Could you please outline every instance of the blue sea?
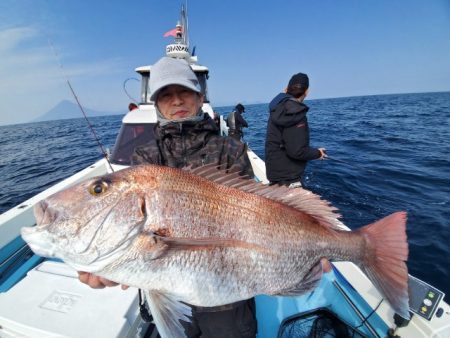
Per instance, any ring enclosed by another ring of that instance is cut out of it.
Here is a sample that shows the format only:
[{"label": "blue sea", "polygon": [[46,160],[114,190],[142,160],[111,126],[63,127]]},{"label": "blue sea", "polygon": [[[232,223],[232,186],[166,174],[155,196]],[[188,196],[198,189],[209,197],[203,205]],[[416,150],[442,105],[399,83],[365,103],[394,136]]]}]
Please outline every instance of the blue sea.
[{"label": "blue sea", "polygon": [[[339,209],[344,223],[352,229],[368,224],[393,212],[405,209],[408,213],[408,236],[410,247],[408,266],[411,274],[429,283],[447,294],[446,301],[450,299],[450,92],[413,94],[368,96],[330,99],[310,100],[306,102],[310,107],[308,115],[312,145],[327,148],[330,159],[312,161],[308,166],[306,174],[307,187],[328,200]],[[13,125],[0,127],[0,214],[99,159],[102,155],[83,118],[76,119]],[[244,117],[250,122],[244,138],[258,155],[264,158],[264,144],[267,119],[267,104],[247,105]],[[102,143],[112,149],[123,116],[116,116],[96,117],[90,119]],[[219,113],[226,115],[232,107],[216,108]]]}]

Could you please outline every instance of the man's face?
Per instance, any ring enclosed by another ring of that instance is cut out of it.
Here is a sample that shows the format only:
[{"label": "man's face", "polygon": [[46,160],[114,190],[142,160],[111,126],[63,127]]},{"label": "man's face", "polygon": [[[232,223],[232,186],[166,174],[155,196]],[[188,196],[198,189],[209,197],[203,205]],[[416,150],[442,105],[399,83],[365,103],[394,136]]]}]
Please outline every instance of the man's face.
[{"label": "man's face", "polygon": [[203,95],[195,92],[183,86],[177,85],[169,85],[160,90],[157,97],[156,102],[158,109],[165,118],[169,120],[176,120],[195,116],[200,108],[202,107],[203,101]]}]

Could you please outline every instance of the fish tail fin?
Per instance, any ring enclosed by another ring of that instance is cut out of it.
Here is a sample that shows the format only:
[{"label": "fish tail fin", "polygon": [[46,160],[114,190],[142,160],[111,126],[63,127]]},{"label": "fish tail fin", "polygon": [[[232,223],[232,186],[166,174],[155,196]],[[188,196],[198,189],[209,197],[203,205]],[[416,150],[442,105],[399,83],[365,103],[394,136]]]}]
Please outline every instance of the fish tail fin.
[{"label": "fish tail fin", "polygon": [[363,227],[357,231],[362,233],[365,239],[367,249],[363,261],[362,267],[369,278],[387,299],[395,311],[404,318],[409,319],[408,272],[407,267],[405,263],[408,257],[408,246],[406,232],[406,221],[407,217],[406,212],[396,212],[376,222]]}]

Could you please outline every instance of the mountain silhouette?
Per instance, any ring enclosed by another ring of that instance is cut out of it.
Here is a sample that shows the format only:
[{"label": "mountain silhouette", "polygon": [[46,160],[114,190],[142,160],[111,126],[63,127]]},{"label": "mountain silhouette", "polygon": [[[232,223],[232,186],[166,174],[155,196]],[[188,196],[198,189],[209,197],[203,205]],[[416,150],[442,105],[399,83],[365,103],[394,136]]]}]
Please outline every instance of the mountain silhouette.
[{"label": "mountain silhouette", "polygon": [[[75,118],[79,118],[84,117],[78,105],[68,100],[64,100],[59,103],[52,109],[31,121],[29,122],[36,122],[53,120],[70,119]],[[86,113],[87,117],[102,116],[125,114],[126,110],[119,112],[102,112],[83,107],[84,112]]]}]

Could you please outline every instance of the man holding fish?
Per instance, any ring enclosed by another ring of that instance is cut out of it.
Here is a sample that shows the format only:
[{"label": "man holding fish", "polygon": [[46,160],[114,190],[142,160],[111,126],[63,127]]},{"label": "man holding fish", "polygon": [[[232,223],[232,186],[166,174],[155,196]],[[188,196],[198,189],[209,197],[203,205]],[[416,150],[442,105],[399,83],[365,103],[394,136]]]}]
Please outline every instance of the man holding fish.
[{"label": "man holding fish", "polygon": [[[405,212],[397,212],[373,223],[352,231],[343,228],[335,208],[315,194],[302,188],[292,189],[285,186],[264,186],[238,171],[251,172],[245,145],[233,139],[218,137],[215,123],[201,111],[202,95],[195,75],[185,61],[165,58],[153,65],[150,88],[158,109],[159,121],[154,142],[136,150],[134,162],[158,164],[138,165],[110,174],[92,178],[57,193],[35,205],[36,227],[22,227],[22,236],[36,254],[60,259],[80,272],[79,279],[93,287],[117,286],[112,281],[142,289],[161,337],[256,337],[256,323],[253,296],[263,294],[277,296],[297,296],[313,290],[329,267],[326,259],[352,261],[361,268],[398,314],[408,319],[408,272],[405,262],[408,256]],[[232,168],[228,171],[217,168],[217,164]],[[176,169],[188,166],[197,168]]]},{"label": "man holding fish", "polygon": [[[219,137],[218,132],[218,127],[208,115],[202,111],[203,97],[199,83],[195,74],[185,60],[163,57],[152,67],[150,80],[151,100],[154,101],[158,119],[158,124],[155,131],[155,140],[148,144],[137,148],[133,157],[133,164],[156,164],[179,168],[190,166],[196,167],[212,163],[229,167],[233,165],[237,166],[245,173],[252,175],[252,168],[246,152],[246,145],[229,137]],[[192,323],[183,322],[187,337],[228,337],[232,338],[256,337],[256,319],[254,298],[215,307],[204,307],[192,306]],[[119,284],[86,272],[79,272],[79,280],[95,288],[102,288],[106,286],[115,286]]]}]

